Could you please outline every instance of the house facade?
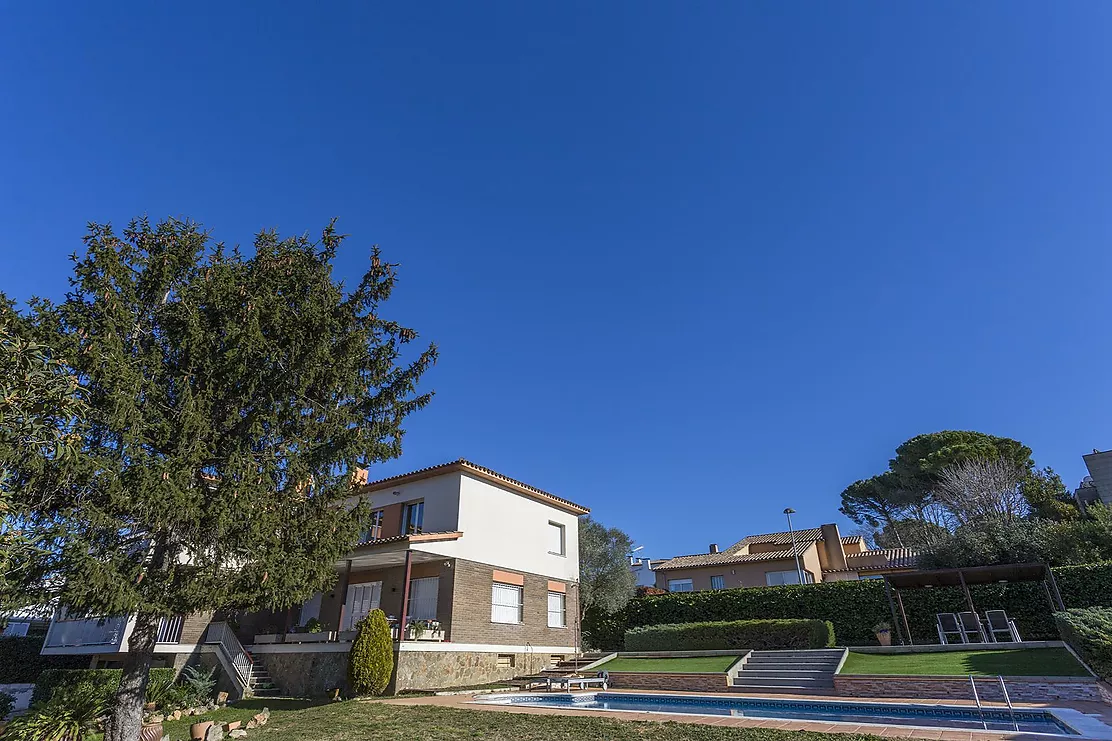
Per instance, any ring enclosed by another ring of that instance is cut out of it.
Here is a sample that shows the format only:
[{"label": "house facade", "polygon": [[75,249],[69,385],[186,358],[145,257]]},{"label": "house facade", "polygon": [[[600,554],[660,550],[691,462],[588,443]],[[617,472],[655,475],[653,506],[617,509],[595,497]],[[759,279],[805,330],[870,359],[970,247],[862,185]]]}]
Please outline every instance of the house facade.
[{"label": "house facade", "polygon": [[887,573],[914,570],[919,555],[909,548],[867,550],[861,536],[841,536],[836,524],[830,523],[816,528],[748,536],[722,551],[713,543],[707,553],[675,557],[653,566],[656,587],[670,591],[697,591],[874,578]]},{"label": "house facade", "polygon": [[1092,504],[1112,505],[1112,451],[1100,451],[1094,449],[1092,453],[1084,455],[1083,459],[1089,474],[1074,493],[1074,497],[1080,506]]},{"label": "house facade", "polygon": [[[578,517],[589,509],[466,460],[457,461],[361,485],[356,496],[369,504],[374,515],[358,546],[338,564],[335,587],[290,610],[222,615],[200,614],[164,619],[156,651],[166,664],[181,665],[193,660],[220,666],[244,689],[261,675],[283,693],[295,695],[322,694],[345,684],[348,653],[357,623],[373,609],[383,609],[395,635],[396,689],[428,689],[489,682],[531,672],[578,652]],[[112,666],[127,649],[129,618],[66,621],[60,613],[48,631],[43,653],[86,653],[94,664]]]}]

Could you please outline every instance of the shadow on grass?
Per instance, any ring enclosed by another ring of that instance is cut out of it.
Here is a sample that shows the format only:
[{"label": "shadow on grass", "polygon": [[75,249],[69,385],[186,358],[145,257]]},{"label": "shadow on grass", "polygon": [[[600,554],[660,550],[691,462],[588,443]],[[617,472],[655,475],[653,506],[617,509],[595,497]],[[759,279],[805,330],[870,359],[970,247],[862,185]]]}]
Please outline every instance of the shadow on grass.
[{"label": "shadow on grass", "polygon": [[240,700],[228,706],[237,709],[261,711],[264,707],[273,711],[292,711],[330,704],[330,700],[326,698],[278,698],[254,697],[249,699]]}]

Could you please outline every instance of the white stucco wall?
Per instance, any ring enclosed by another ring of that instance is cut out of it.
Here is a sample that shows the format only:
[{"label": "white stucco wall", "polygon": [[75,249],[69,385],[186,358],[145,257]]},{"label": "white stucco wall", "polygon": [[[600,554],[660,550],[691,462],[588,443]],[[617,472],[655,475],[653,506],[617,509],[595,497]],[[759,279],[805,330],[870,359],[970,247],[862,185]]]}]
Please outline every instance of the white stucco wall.
[{"label": "white stucco wall", "polygon": [[400,486],[395,486],[363,496],[373,510],[420,499],[424,499],[423,530],[427,532],[455,531],[459,529],[458,520],[460,497],[459,472],[420,480]]},{"label": "white stucco wall", "polygon": [[[467,475],[453,474],[450,478],[459,479],[459,529],[464,534],[458,541],[420,544],[419,549],[512,570],[537,574],[564,581],[578,581],[578,519],[575,515]],[[562,524],[565,529],[565,556],[549,554],[549,521]],[[425,531],[432,530],[426,519]]]}]

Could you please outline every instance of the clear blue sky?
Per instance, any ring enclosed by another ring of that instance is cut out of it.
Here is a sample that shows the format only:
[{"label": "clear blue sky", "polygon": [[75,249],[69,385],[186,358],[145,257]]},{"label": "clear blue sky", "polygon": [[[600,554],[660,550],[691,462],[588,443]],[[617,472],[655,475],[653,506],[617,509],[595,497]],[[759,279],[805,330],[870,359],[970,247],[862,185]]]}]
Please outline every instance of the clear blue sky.
[{"label": "clear blue sky", "polygon": [[782,529],[782,508],[794,506],[801,527],[837,519],[838,494],[848,483],[881,470],[898,442],[919,433],[961,427],[1020,438],[1074,487],[1083,474],[1082,452],[1111,448],[1112,124],[1112,6],[1099,3],[774,3],[770,2],[412,3],[8,3],[0,14],[0,286],[13,297],[59,296],[86,222],[181,215],[201,221],[226,242],[247,242],[260,227],[315,233],[334,215],[352,236],[339,271],[353,280],[374,241],[404,267],[391,312],[440,345],[443,359],[427,379],[438,398],[411,423],[404,459],[382,468],[383,476],[463,456],[592,507],[600,520],[623,527],[655,557],[696,551],[755,532]]}]

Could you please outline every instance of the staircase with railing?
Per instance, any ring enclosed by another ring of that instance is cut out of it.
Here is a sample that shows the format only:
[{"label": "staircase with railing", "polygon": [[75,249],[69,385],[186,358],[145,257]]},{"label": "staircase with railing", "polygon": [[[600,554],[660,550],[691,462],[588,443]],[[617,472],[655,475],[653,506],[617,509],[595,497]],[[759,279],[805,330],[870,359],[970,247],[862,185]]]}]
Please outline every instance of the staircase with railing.
[{"label": "staircase with railing", "polygon": [[226,669],[230,666],[233,678],[240,687],[241,692],[249,692],[252,688],[252,677],[254,665],[253,658],[244,648],[230,626],[225,622],[212,622],[206,631],[205,644],[218,645],[218,652]]}]

